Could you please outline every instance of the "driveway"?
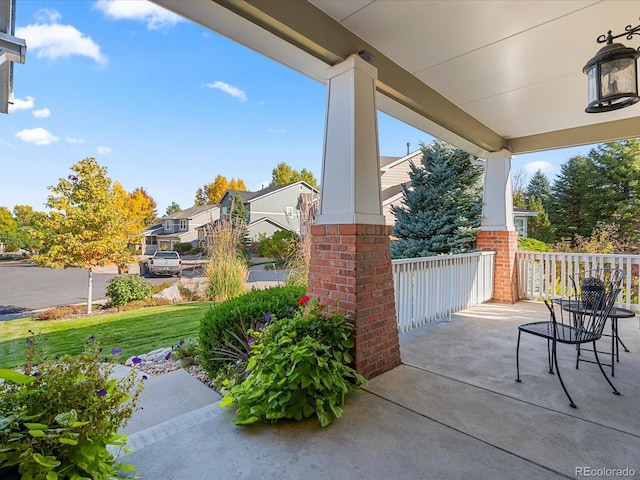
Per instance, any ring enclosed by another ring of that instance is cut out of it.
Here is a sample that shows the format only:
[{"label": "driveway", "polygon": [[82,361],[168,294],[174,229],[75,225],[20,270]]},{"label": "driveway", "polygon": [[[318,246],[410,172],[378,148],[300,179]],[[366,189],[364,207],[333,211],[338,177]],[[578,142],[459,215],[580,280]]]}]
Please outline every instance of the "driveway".
[{"label": "driveway", "polygon": [[[36,310],[70,304],[86,303],[88,275],[86,270],[73,268],[67,269],[55,269],[43,268],[25,261],[2,261],[0,265],[0,321],[29,316]],[[109,273],[97,272],[93,274],[93,301],[106,298],[105,292],[108,282],[117,275],[115,271],[105,270]],[[153,284],[160,284],[166,281],[174,284],[177,280],[174,276],[148,279]]]}]

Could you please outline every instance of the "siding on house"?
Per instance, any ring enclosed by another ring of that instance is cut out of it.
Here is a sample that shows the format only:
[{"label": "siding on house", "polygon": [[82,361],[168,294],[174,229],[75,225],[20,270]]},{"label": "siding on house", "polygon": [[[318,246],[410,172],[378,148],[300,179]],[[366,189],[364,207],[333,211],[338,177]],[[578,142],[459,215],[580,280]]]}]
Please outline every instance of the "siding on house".
[{"label": "siding on house", "polygon": [[261,234],[269,236],[280,230],[288,230],[298,233],[300,232],[300,214],[298,205],[301,195],[313,194],[318,195],[318,191],[303,181],[266,188],[256,192],[238,191],[228,190],[220,201],[220,213],[223,218],[229,215],[234,197],[239,197],[248,207],[249,215],[247,222],[248,234],[250,238],[254,239]]}]

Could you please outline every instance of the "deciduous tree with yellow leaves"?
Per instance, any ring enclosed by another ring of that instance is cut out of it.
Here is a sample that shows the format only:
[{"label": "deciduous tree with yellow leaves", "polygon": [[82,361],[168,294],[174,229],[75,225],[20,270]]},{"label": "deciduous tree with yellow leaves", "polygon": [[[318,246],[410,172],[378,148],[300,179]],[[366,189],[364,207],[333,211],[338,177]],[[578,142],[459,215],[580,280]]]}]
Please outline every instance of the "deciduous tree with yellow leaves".
[{"label": "deciduous tree with yellow leaves", "polygon": [[94,268],[112,263],[123,266],[132,260],[127,247],[127,237],[122,233],[128,229],[124,210],[119,205],[117,194],[105,167],[100,166],[94,158],[87,158],[71,166],[72,173],[66,178],[61,178],[56,186],[49,186],[50,194],[45,205],[51,210],[46,221],[46,234],[43,252],[35,258],[38,264],[54,268],[85,268],[88,274],[87,314],[91,314],[92,302],[92,274]]}]

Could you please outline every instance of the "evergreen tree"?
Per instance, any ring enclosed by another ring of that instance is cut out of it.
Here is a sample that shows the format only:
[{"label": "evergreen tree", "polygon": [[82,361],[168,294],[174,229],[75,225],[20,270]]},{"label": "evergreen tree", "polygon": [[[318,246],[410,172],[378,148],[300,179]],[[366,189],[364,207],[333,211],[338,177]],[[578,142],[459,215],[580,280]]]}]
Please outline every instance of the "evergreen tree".
[{"label": "evergreen tree", "polygon": [[566,163],[561,166],[561,172],[554,182],[552,189],[551,206],[548,213],[555,232],[555,237],[558,241],[563,239],[572,241],[576,234],[586,237],[590,235],[598,222],[598,218],[593,218],[592,211],[592,202],[594,185],[595,167],[593,163],[589,158],[582,156],[574,156]]},{"label": "evergreen tree", "polygon": [[534,217],[530,217],[528,220],[528,236],[546,243],[551,243],[554,239],[549,218],[543,206],[542,201],[535,196],[531,196],[528,202],[527,207],[528,210],[539,213]]},{"label": "evergreen tree", "polygon": [[526,193],[526,198],[529,203],[532,197],[536,197],[540,202],[545,211],[548,211],[550,206],[551,192],[551,185],[549,180],[546,175],[543,174],[541,170],[537,170],[532,177],[527,186]]},{"label": "evergreen tree", "polygon": [[166,208],[165,215],[172,215],[181,211],[182,210],[180,206],[175,202],[173,202]]},{"label": "evergreen tree", "polygon": [[619,237],[625,241],[636,244],[640,241],[640,217],[638,213],[640,209],[640,139],[619,141],[600,145],[589,152],[588,156],[595,166],[594,172],[592,200],[589,205],[590,217],[596,220],[594,227],[601,221],[612,224],[615,228]]},{"label": "evergreen tree", "polygon": [[404,187],[403,206],[391,208],[397,220],[392,233],[399,239],[391,242],[392,258],[407,258],[466,252],[474,249],[478,230],[480,226],[482,206],[482,169],[471,162],[467,153],[441,141],[435,141],[432,145],[422,146],[422,167],[411,164],[410,170],[411,187]]}]

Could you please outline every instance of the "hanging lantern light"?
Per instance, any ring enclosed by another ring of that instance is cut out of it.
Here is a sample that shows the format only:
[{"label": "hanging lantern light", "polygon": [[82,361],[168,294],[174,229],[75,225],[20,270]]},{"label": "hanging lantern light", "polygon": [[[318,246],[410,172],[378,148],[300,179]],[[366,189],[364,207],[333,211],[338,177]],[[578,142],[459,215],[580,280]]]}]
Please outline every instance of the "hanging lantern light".
[{"label": "hanging lantern light", "polygon": [[613,43],[614,39],[625,36],[630,40],[634,34],[640,35],[640,25],[633,28],[629,25],[625,28],[625,32],[613,37],[610,30],[606,36],[602,35],[597,39],[597,43],[607,43],[593,58],[589,60],[583,69],[588,78],[588,105],[585,110],[588,113],[596,113],[612,111],[630,106],[640,101],[638,94],[637,61],[639,54],[637,50],[627,47],[619,43]]}]

